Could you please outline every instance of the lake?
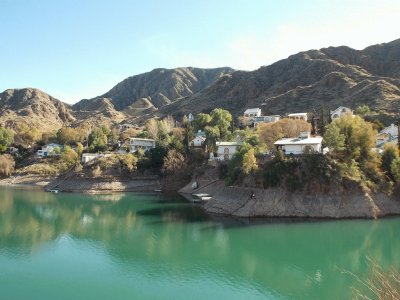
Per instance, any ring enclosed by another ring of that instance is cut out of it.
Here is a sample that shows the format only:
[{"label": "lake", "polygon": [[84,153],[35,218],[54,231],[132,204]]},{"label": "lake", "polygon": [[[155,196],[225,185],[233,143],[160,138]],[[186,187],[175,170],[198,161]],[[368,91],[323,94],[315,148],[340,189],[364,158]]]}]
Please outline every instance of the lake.
[{"label": "lake", "polygon": [[285,220],[248,220],[216,217],[205,214],[199,206],[189,203],[178,195],[144,194],[131,193],[106,195],[54,194],[38,191],[0,188],[0,299],[16,299],[232,299],[350,299],[352,286],[360,287],[355,278],[342,272],[346,270],[364,278],[369,272],[366,256],[372,257],[385,267],[400,267],[400,218],[389,218],[378,220],[313,221]]}]

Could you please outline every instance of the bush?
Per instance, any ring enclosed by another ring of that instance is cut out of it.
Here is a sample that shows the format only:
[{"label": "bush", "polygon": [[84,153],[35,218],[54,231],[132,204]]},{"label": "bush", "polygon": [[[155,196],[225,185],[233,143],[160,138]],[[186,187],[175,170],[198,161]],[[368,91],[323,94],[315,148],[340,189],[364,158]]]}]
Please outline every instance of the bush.
[{"label": "bush", "polygon": [[0,155],[0,176],[9,177],[14,172],[15,164],[14,160],[11,155],[7,154],[3,154],[5,155]]}]

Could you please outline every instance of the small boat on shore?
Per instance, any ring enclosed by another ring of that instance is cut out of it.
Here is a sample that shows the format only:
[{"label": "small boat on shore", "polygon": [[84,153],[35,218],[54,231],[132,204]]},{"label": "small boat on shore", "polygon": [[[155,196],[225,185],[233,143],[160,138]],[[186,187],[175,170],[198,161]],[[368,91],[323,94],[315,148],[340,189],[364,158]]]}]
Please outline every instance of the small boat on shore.
[{"label": "small boat on shore", "polygon": [[50,189],[52,190],[48,190],[48,192],[54,193],[58,193],[60,191],[57,189]]},{"label": "small boat on shore", "polygon": [[208,194],[192,194],[193,199],[192,201],[196,203],[204,201],[207,201],[212,199],[212,195]]}]

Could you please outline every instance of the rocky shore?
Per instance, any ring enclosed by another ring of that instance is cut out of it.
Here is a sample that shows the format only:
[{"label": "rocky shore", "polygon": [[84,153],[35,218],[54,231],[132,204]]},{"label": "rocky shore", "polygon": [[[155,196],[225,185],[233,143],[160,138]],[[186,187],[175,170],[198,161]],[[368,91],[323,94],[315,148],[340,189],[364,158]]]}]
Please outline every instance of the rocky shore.
[{"label": "rocky shore", "polygon": [[63,192],[73,192],[97,194],[115,192],[152,192],[161,189],[161,185],[159,179],[154,176],[127,178],[116,176],[92,177],[84,177],[54,178],[36,175],[28,174],[11,177],[6,179],[0,180],[0,185],[7,186],[28,186],[48,190],[56,189]]},{"label": "rocky shore", "polygon": [[210,178],[211,179],[197,179],[196,182],[199,188],[193,189],[192,187],[193,181],[178,191],[188,199],[192,199],[191,194],[208,194],[212,195],[212,199],[204,202],[201,204],[206,211],[214,214],[227,215],[239,217],[295,217],[318,218],[330,218],[334,219],[347,218],[377,218],[390,215],[395,215],[400,214],[400,202],[396,201],[384,194],[365,194],[354,192],[345,192],[338,190],[328,194],[307,194],[299,192],[291,192],[278,188],[268,188],[268,189],[249,187],[227,186],[223,181]]}]

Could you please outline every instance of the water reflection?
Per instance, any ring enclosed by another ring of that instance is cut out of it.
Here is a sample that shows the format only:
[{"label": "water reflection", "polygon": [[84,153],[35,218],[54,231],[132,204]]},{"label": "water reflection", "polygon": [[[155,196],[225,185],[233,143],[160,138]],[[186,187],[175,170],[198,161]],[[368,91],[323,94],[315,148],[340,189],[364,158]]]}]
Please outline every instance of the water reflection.
[{"label": "water reflection", "polygon": [[216,278],[225,282],[227,290],[245,285],[264,296],[270,295],[308,299],[337,299],[349,296],[349,286],[354,283],[353,279],[342,275],[340,271],[346,269],[358,274],[366,274],[365,256],[369,254],[385,266],[394,265],[400,267],[400,241],[396,238],[400,228],[400,221],[396,218],[377,221],[305,222],[291,224],[286,220],[279,222],[252,221],[213,217],[205,214],[199,207],[186,202],[176,196],[133,194],[102,195],[52,194],[33,191],[29,192],[6,189],[0,191],[0,256],[15,255],[29,256],[39,251],[41,245],[55,243],[60,247],[62,239],[66,237],[100,248],[118,268],[131,275],[142,267],[143,275],[190,281],[195,278]]}]

